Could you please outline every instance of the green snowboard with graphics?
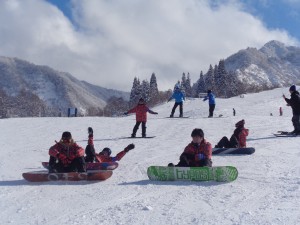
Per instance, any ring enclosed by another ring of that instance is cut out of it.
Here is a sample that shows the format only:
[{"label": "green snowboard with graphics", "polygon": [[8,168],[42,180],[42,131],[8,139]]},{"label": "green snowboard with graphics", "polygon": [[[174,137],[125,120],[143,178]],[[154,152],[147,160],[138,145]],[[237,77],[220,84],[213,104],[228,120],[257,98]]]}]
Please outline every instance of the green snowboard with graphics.
[{"label": "green snowboard with graphics", "polygon": [[156,166],[150,166],[147,170],[147,174],[150,180],[163,181],[178,181],[182,180],[195,181],[209,181],[226,182],[230,182],[236,180],[238,176],[238,171],[235,167],[231,166],[227,166],[205,167],[178,167]]}]

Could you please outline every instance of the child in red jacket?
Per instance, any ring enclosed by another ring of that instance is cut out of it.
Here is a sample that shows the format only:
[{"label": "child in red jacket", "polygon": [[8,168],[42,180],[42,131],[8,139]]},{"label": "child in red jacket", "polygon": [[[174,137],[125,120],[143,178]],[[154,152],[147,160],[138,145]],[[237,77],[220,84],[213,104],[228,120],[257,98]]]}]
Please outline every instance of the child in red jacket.
[{"label": "child in red jacket", "polygon": [[246,137],[248,136],[249,132],[249,130],[244,127],[245,123],[245,120],[241,120],[235,124],[236,130],[235,128],[234,132],[231,137],[230,140],[225,136],[223,137],[215,147],[216,148],[246,148]]},{"label": "child in red jacket", "polygon": [[49,153],[50,157],[49,164],[49,173],[64,172],[86,172],[86,169],[84,157],[84,149],[78,145],[74,141],[70,132],[66,131],[67,132],[63,132],[61,140],[51,147],[50,146]]},{"label": "child in red jacket", "polygon": [[85,160],[87,162],[92,162],[90,163],[97,162],[111,162],[120,161],[127,152],[135,148],[134,144],[130,144],[122,151],[118,153],[115,157],[111,157],[111,149],[107,148],[108,147],[104,148],[98,155],[95,151],[93,140],[93,130],[90,126],[88,129],[88,143],[85,150],[85,155],[86,153]]},{"label": "child in red jacket", "polygon": [[154,112],[148,108],[148,107],[145,103],[144,99],[142,98],[140,98],[137,106],[124,113],[126,115],[130,113],[136,113],[136,123],[133,129],[133,131],[131,135],[132,138],[136,137],[136,133],[140,125],[141,123],[142,125],[142,137],[146,137],[146,128],[147,116],[147,112],[151,113],[152,114],[159,114],[156,112]]},{"label": "child in red jacket", "polygon": [[[191,133],[192,141],[189,145],[185,147],[184,152],[181,154],[179,163],[174,166],[178,167],[201,167],[206,166],[211,167],[212,165],[212,160],[211,162],[212,154],[212,148],[211,144],[204,139],[204,131],[203,133],[202,129],[199,129],[195,128]],[[173,166],[175,165],[173,163],[169,163],[168,166]]]}]

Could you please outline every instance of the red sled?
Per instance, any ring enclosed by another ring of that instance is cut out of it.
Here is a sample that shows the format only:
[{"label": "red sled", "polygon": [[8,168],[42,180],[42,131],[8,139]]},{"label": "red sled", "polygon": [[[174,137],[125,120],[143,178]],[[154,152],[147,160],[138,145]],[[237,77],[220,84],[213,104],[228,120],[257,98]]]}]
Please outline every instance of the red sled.
[{"label": "red sled", "polygon": [[[86,163],[87,170],[113,170],[117,168],[118,167],[118,163],[116,162],[103,162],[101,163],[98,162],[94,163]],[[49,169],[49,162],[42,162],[43,167],[47,169]]]},{"label": "red sled", "polygon": [[111,170],[104,170],[102,171],[91,171],[83,173],[74,172],[64,173],[48,173],[48,171],[39,171],[23,173],[22,175],[24,179],[30,182],[37,182],[58,181],[102,181],[107,179],[111,177],[113,173]]}]

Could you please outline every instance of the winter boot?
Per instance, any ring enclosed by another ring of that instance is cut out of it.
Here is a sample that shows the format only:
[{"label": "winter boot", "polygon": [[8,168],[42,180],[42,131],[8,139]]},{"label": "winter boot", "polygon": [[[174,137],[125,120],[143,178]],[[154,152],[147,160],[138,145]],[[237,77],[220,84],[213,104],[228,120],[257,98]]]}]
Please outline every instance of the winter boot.
[{"label": "winter boot", "polygon": [[168,166],[169,167],[173,167],[176,166],[172,163],[169,163]]},{"label": "winter boot", "polygon": [[131,136],[131,138],[135,138],[136,136],[136,134],[132,133]]}]

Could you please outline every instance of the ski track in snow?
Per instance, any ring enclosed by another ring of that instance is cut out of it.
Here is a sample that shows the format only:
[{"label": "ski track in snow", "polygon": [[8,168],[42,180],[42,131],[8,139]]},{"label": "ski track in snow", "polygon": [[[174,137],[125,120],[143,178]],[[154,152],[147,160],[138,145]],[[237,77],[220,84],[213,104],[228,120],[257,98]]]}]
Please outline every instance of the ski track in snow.
[{"label": "ski track in snow", "polygon": [[[300,204],[300,162],[299,137],[277,138],[271,134],[279,130],[292,130],[291,109],[287,107],[281,97],[283,92],[288,95],[286,88],[247,95],[243,98],[217,99],[215,115],[223,114],[224,118],[206,118],[208,111],[208,103],[198,99],[189,99],[184,104],[184,114],[191,117],[187,119],[174,119],[164,118],[169,115],[174,103],[172,102],[153,108],[160,114],[148,116],[147,135],[156,137],[152,139],[117,139],[120,137],[129,136],[135,123],[134,116],[115,118],[92,117],[78,118],[16,118],[0,120],[2,151],[2,159],[0,165],[0,224],[90,224],[207,224],[300,224],[299,208]],[[214,145],[224,136],[230,137],[234,129],[234,124],[241,119],[245,119],[247,127],[250,131],[247,141],[248,147],[255,147],[256,151],[253,155],[225,156],[213,156],[213,165],[232,165],[238,168],[239,176],[236,181],[229,183],[207,182],[161,182],[148,180],[146,172],[149,165],[166,165],[170,162],[176,163],[185,146],[191,141],[190,134],[194,128],[203,128],[206,139]],[[44,170],[40,162],[48,160],[48,150],[65,130],[71,131],[74,138],[81,146],[86,147],[87,131],[88,126],[94,127],[95,146],[97,152],[106,147],[110,147],[115,155],[130,143],[135,143],[136,148],[127,154],[120,162],[112,177],[102,182],[64,182],[30,183],[22,179],[22,173],[27,171]],[[283,107],[284,116],[279,116],[279,106]],[[236,108],[237,116],[232,117],[232,108]],[[142,132],[139,128],[137,136]],[[177,110],[175,116],[179,115]]]}]

